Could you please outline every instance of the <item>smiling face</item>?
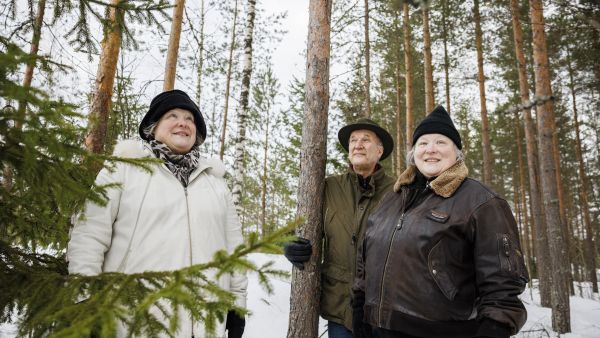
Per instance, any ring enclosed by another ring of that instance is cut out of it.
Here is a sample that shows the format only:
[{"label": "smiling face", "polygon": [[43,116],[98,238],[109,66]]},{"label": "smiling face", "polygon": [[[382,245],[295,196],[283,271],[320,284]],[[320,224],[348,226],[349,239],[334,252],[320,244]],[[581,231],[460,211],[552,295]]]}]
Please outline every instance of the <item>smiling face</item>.
[{"label": "smiling face", "polygon": [[158,122],[155,131],[155,139],[167,145],[172,152],[179,154],[184,154],[190,151],[196,141],[196,128],[192,113],[184,109],[176,108],[165,113]]},{"label": "smiling face", "polygon": [[420,172],[427,178],[436,177],[438,176],[457,162],[457,154],[456,147],[451,139],[441,134],[426,134],[419,137],[419,138],[414,146],[414,158],[415,164]]},{"label": "smiling face", "polygon": [[383,152],[383,147],[380,140],[375,133],[369,130],[356,130],[351,133],[349,140],[349,159],[355,172],[364,177],[370,176],[373,172]]}]

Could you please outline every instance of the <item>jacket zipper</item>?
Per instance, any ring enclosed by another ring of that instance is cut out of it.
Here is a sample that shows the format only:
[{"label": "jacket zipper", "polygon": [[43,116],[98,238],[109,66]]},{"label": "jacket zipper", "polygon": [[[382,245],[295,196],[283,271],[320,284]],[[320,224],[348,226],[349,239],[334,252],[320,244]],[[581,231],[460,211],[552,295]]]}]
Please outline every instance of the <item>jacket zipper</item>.
[{"label": "jacket zipper", "polygon": [[[184,191],[186,203],[186,207],[187,221],[188,229],[189,253],[189,261],[191,267],[193,263],[192,244],[192,239],[191,226],[189,208],[188,192],[187,187],[184,187]],[[191,322],[191,329],[192,337],[194,337],[195,336],[194,331],[194,321],[192,317]]]},{"label": "jacket zipper", "polygon": [[393,244],[394,238],[398,230],[401,230],[403,226],[405,213],[403,212],[401,215],[399,220],[397,224],[394,228],[388,248],[388,250],[384,264],[383,277],[382,275],[380,290],[379,308],[378,313],[378,318],[379,326],[382,327],[383,325],[381,320],[382,304],[383,295],[384,287],[384,283],[387,270],[387,264],[390,256],[392,244]]}]

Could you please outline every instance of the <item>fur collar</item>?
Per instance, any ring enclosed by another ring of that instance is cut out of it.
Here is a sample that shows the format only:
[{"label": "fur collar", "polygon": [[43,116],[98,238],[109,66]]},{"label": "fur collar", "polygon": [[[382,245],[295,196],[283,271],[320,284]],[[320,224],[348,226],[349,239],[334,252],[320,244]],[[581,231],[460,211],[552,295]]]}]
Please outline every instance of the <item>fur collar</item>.
[{"label": "fur collar", "polygon": [[[118,142],[115,147],[113,153],[114,156],[128,158],[141,158],[154,156],[146,142],[140,140],[130,139],[128,140],[123,140]],[[212,158],[208,159],[200,156],[198,167],[201,171],[206,170],[208,174],[218,177],[223,177],[225,173],[225,166],[218,158]]]},{"label": "fur collar", "polygon": [[[434,193],[445,198],[451,197],[468,175],[468,169],[464,162],[465,161],[459,161],[446,170],[439,176],[432,181],[431,181],[430,185]],[[410,165],[399,177],[394,186],[394,191],[398,192],[402,186],[412,183],[415,179],[418,170],[415,165]]]}]

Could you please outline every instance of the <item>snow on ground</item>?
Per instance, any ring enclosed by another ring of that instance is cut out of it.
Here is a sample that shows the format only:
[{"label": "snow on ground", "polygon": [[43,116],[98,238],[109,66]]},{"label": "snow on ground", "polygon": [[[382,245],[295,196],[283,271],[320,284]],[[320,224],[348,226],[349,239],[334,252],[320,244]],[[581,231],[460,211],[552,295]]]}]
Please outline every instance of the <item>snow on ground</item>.
[{"label": "snow on ground", "polygon": [[[271,282],[274,292],[270,295],[261,287],[255,274],[250,274],[249,279],[247,307],[252,312],[247,318],[246,330],[243,338],[285,338],[287,333],[289,306],[290,283],[288,279],[272,278]],[[572,332],[559,337],[565,338],[600,338],[600,295],[591,293],[589,284],[577,288],[577,293],[586,297],[575,296],[570,298]],[[539,305],[539,291],[534,287],[525,291],[521,297],[524,302],[528,312],[528,320],[519,334],[514,337],[523,338],[533,338],[544,337],[555,338],[559,335],[551,330],[551,309],[543,308]],[[263,264],[271,260],[275,262],[274,268],[290,271],[292,266],[282,255],[251,254],[250,259],[259,265]],[[10,338],[15,337],[16,329],[9,325],[0,325],[0,338]],[[319,337],[327,337],[325,321],[320,320]]]}]

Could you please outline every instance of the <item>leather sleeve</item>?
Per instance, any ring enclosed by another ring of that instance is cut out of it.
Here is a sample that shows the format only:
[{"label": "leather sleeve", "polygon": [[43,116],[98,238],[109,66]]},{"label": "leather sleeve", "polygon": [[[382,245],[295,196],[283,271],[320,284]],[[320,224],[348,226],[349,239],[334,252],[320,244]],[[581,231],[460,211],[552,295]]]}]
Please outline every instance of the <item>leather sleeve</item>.
[{"label": "leather sleeve", "polygon": [[523,304],[518,297],[524,290],[528,280],[528,276],[520,246],[517,226],[513,215],[506,201],[497,197],[493,197],[478,207],[470,217],[474,238],[474,260],[477,290],[479,298],[477,318],[479,322],[489,319],[509,328],[512,334],[516,334],[526,321],[527,314]]}]

